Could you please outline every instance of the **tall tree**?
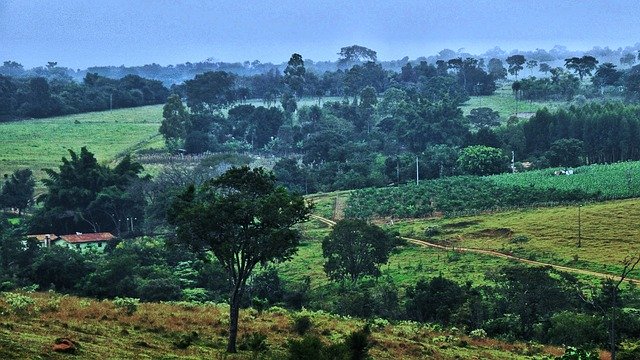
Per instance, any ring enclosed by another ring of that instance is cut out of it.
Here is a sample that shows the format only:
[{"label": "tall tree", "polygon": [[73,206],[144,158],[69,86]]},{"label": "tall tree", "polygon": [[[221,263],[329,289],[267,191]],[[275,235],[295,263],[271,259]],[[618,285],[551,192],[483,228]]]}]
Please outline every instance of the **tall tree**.
[{"label": "tall tree", "polygon": [[83,232],[88,231],[117,231],[120,223],[125,223],[126,217],[135,217],[142,219],[141,207],[139,201],[134,206],[129,200],[135,198],[142,201],[140,197],[124,195],[132,184],[137,180],[142,169],[141,165],[131,160],[130,156],[125,156],[115,168],[111,169],[98,163],[97,159],[86,147],[82,147],[80,153],[69,150],[70,158],[63,157],[59,170],[45,169],[48,178],[42,180],[48,192],[38,197],[38,201],[42,203],[42,207],[38,209],[31,220],[31,230],[39,232],[61,233],[65,234],[79,231]]},{"label": "tall tree", "polygon": [[502,60],[501,60],[497,58],[493,58],[489,60],[488,65],[488,73],[495,79],[505,79],[507,76],[507,70],[508,69],[504,68]]},{"label": "tall tree", "polygon": [[252,169],[246,167],[232,168],[218,178],[207,182],[197,189],[193,185],[177,198],[169,211],[169,222],[176,226],[176,236],[178,241],[188,245],[195,250],[210,250],[226,270],[232,282],[232,289],[229,296],[230,308],[229,336],[227,347],[227,352],[236,352],[236,344],[240,303],[246,287],[247,280],[256,266],[270,262],[287,260],[296,252],[300,239],[300,233],[291,227],[296,224],[306,220],[310,212],[310,207],[301,196],[290,193],[282,187],[276,186],[275,177],[261,168]]},{"label": "tall tree", "polygon": [[351,45],[353,46],[341,47],[339,54],[338,65],[341,66],[348,67],[354,64],[367,61],[376,62],[377,60],[377,52],[362,46],[356,45]]},{"label": "tall tree", "polygon": [[526,60],[524,56],[522,55],[513,55],[505,59],[508,65],[509,65],[508,70],[509,73],[515,76],[517,82],[517,80],[519,71],[520,72],[523,68],[524,63],[525,64]]},{"label": "tall tree", "polygon": [[180,147],[186,136],[186,132],[189,121],[189,115],[178,94],[172,94],[167,100],[167,101],[163,108],[163,119],[159,131],[164,138],[168,148],[174,150]]},{"label": "tall tree", "polygon": [[572,70],[578,75],[581,81],[585,75],[591,76],[592,71],[595,70],[598,63],[598,61],[595,57],[586,55],[580,58],[573,57],[565,59],[565,66],[568,70]]},{"label": "tall tree", "polygon": [[187,105],[195,112],[212,112],[232,104],[235,102],[234,88],[235,84],[235,75],[222,71],[211,71],[196,75],[194,79],[185,81],[185,85],[187,97]]},{"label": "tall tree", "polygon": [[325,271],[330,278],[335,280],[348,279],[354,282],[365,275],[380,276],[379,266],[386,263],[392,250],[400,243],[400,239],[387,233],[376,225],[369,224],[362,220],[341,220],[335,226],[329,236],[325,237],[322,243],[323,255],[326,259],[324,266]]},{"label": "tall tree", "polygon": [[17,209],[20,214],[31,205],[33,201],[35,182],[30,169],[15,170],[8,178],[4,184],[0,193],[0,207],[9,207]]},{"label": "tall tree", "polygon": [[284,79],[285,83],[297,97],[302,94],[305,81],[305,76],[306,70],[304,64],[303,58],[300,54],[294,53],[288,62],[287,66],[284,71]]}]

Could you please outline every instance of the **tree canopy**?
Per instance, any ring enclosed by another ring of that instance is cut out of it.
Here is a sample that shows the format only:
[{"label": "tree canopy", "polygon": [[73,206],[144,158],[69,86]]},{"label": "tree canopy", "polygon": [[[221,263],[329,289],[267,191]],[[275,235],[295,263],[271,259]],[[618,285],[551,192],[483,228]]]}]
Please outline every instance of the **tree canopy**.
[{"label": "tree canopy", "polygon": [[287,260],[296,252],[300,239],[300,234],[292,226],[307,219],[310,207],[301,196],[290,193],[282,187],[276,186],[275,177],[261,168],[252,169],[246,167],[232,168],[218,178],[206,182],[197,189],[193,186],[188,187],[176,200],[169,211],[169,222],[176,226],[176,237],[179,242],[189,245],[193,250],[210,250],[226,270],[232,282],[232,289],[230,295],[230,317],[228,351],[235,353],[240,301],[244,293],[247,280],[256,266],[270,262]]},{"label": "tree canopy", "polygon": [[362,220],[354,220],[349,219],[339,221],[328,236],[323,239],[322,246],[323,255],[326,259],[324,266],[325,271],[330,278],[335,280],[348,279],[354,282],[365,275],[380,276],[379,266],[386,263],[392,250],[400,243],[399,238],[386,232],[382,229],[375,225],[369,224]]}]

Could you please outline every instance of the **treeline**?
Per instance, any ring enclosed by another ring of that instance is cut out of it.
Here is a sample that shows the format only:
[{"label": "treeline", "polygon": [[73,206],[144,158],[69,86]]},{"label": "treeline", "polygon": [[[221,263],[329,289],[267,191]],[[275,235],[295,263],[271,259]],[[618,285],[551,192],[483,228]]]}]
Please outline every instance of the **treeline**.
[{"label": "treeline", "polygon": [[[640,160],[640,107],[621,103],[608,103],[602,104],[593,103],[583,106],[574,106],[552,112],[545,109],[538,111],[531,119],[515,126],[520,128],[524,138],[514,149],[524,158],[536,158],[538,163],[543,164],[574,166],[584,163],[607,163],[632,160]],[[505,128],[503,135],[516,133],[520,130]]]},{"label": "treeline", "polygon": [[[116,79],[131,75],[162,81],[167,86],[179,84],[200,74],[209,71],[223,71],[245,77],[273,72],[282,72],[287,65],[285,61],[279,64],[263,63],[258,60],[238,62],[227,62],[208,60],[163,66],[155,63],[138,66],[93,66],[86,69],[73,69],[59,65],[53,61],[44,66],[39,66],[28,69],[18,62],[9,60],[4,62],[0,67],[0,74],[9,76],[28,77],[38,77],[63,76],[80,80],[89,73],[96,73],[102,76]],[[595,47],[586,51],[572,51],[563,46],[557,45],[548,50],[538,49],[531,51],[506,51],[498,47],[493,48],[481,54],[473,54],[466,52],[462,49],[456,50],[444,49],[432,56],[422,56],[412,60],[407,57],[400,59],[379,62],[385,70],[397,72],[408,62],[415,66],[423,61],[434,65],[438,60],[447,61],[457,58],[474,58],[487,63],[493,58],[504,61],[508,57],[516,54],[520,54],[539,63],[559,63],[570,57],[594,56],[603,62],[608,62],[622,66],[631,66],[636,63],[636,56],[640,48],[637,44],[623,48]],[[344,47],[340,51],[340,58],[335,61],[315,61],[307,60],[307,66],[310,71],[319,74],[345,68],[349,64],[344,61],[344,54],[349,55],[349,49],[367,49],[361,46],[353,45]]]},{"label": "treeline", "polygon": [[39,118],[69,114],[129,107],[165,103],[170,91],[159,81],[146,79],[136,75],[128,75],[117,80],[89,73],[80,84],[70,78],[62,76],[49,79],[42,77],[13,77],[0,75],[0,121],[24,118]]}]

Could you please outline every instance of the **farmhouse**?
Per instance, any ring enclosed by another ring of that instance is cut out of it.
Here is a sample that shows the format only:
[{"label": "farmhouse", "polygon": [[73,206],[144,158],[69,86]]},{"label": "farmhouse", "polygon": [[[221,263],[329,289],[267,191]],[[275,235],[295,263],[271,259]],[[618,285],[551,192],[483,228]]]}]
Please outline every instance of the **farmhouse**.
[{"label": "farmhouse", "polygon": [[70,235],[64,235],[60,236],[61,242],[60,240],[59,245],[63,245],[73,249],[77,249],[83,251],[91,249],[95,249],[101,251],[103,251],[107,243],[116,238],[111,233],[105,232],[100,233],[78,233]]}]

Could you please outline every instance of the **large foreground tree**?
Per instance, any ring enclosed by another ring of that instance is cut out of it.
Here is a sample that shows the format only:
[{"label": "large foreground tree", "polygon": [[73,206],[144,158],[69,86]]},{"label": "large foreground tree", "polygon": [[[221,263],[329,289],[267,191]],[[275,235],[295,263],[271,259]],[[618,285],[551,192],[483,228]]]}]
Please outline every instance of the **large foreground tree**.
[{"label": "large foreground tree", "polygon": [[291,228],[296,224],[306,220],[310,212],[311,208],[300,195],[290,193],[282,187],[276,186],[275,177],[261,168],[252,169],[246,167],[232,168],[218,178],[206,182],[197,189],[193,186],[188,187],[176,200],[169,211],[169,222],[176,226],[176,239],[197,251],[211,251],[226,270],[231,280],[229,337],[227,348],[227,352],[236,352],[236,343],[240,302],[244,293],[247,281],[256,265],[270,262],[287,260],[296,252],[300,239],[299,231]]}]

